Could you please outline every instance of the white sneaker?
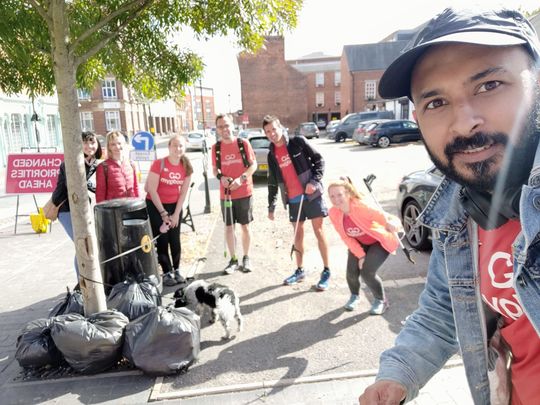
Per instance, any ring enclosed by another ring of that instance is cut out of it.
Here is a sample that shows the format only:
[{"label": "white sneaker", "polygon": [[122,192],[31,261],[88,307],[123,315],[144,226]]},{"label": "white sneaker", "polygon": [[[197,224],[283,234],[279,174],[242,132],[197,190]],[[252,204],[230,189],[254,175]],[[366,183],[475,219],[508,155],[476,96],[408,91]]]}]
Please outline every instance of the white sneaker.
[{"label": "white sneaker", "polygon": [[387,310],[389,305],[387,300],[381,300],[375,299],[371,307],[370,312],[371,315],[381,315]]}]

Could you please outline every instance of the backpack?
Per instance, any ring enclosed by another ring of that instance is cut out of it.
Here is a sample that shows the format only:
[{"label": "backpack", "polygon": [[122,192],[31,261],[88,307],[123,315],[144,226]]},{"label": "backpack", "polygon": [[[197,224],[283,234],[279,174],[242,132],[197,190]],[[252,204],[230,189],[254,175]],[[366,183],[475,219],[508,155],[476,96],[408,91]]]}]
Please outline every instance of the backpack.
[{"label": "backpack", "polygon": [[[237,138],[238,148],[239,148],[243,163],[244,167],[248,168],[251,164],[248,159],[243,140],[241,138]],[[221,145],[221,141],[217,141],[215,146],[216,162],[216,167],[219,174],[221,174],[221,151],[220,149]]]},{"label": "backpack", "polygon": [[[160,161],[160,170],[159,175],[161,178],[161,175],[165,167],[165,159],[167,158],[161,158]],[[145,181],[144,190],[146,192],[148,192],[146,183]]]}]

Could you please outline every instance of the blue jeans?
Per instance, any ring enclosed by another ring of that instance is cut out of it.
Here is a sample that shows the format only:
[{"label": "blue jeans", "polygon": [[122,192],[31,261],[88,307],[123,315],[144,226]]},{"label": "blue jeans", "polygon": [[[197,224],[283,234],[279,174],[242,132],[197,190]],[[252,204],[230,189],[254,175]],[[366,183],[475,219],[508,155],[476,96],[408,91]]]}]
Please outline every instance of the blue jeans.
[{"label": "blue jeans", "polygon": [[[66,233],[73,242],[74,239],[73,229],[72,225],[71,216],[69,211],[61,212],[61,210],[58,214],[58,219],[61,224],[63,227]],[[76,273],[77,278],[77,282],[79,282],[79,273],[76,255],[74,258],[74,266]]]}]

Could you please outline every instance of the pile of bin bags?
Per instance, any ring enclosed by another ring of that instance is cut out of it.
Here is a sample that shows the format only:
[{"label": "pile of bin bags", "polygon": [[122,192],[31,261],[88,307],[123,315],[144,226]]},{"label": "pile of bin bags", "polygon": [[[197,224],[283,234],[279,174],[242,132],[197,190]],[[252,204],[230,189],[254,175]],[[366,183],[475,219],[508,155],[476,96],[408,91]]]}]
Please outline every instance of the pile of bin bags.
[{"label": "pile of bin bags", "polygon": [[107,307],[111,309],[85,318],[81,292],[68,292],[64,300],[52,309],[49,318],[39,319],[28,323],[23,329],[17,340],[16,358],[22,368],[39,368],[45,366],[58,366],[65,360],[75,371],[86,374],[102,372],[116,365],[123,356],[144,372],[153,375],[165,375],[184,371],[197,359],[200,349],[200,317],[186,308],[162,307],[159,293],[153,280],[146,279],[141,282],[130,280],[116,284],[113,288],[107,300]]}]

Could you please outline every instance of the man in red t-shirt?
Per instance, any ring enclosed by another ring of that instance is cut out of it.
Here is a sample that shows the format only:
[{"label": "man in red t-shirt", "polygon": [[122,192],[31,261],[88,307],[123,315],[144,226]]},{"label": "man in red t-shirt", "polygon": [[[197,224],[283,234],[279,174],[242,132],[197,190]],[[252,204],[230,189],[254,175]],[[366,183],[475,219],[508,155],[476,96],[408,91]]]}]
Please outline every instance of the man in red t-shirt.
[{"label": "man in red t-shirt", "polygon": [[[220,195],[222,215],[226,228],[226,241],[231,259],[223,271],[227,274],[231,274],[238,269],[244,272],[251,272],[249,253],[251,237],[249,223],[253,221],[253,204],[252,195],[253,189],[252,174],[258,169],[254,153],[249,142],[237,139],[233,134],[234,126],[232,116],[228,114],[219,114],[216,118],[216,129],[220,139],[212,148],[212,154],[213,172],[220,182]],[[236,239],[234,227],[235,222],[241,225],[243,254],[242,264],[240,267],[236,253]]]},{"label": "man in red t-shirt", "polygon": [[425,147],[435,165],[445,176],[418,221],[433,230],[433,246],[425,288],[419,299],[419,307],[408,319],[396,340],[396,345],[381,355],[379,372],[375,382],[360,398],[360,405],[409,402],[446,361],[460,348],[473,402],[477,404],[537,404],[540,400],[540,365],[540,288],[539,275],[540,251],[538,242],[540,233],[540,133],[538,124],[540,109],[540,43],[533,27],[519,11],[500,6],[486,8],[446,9],[426,24],[408,47],[386,70],[379,82],[379,96],[389,99],[409,98],[415,104],[415,114]]},{"label": "man in red t-shirt", "polygon": [[323,264],[323,270],[319,281],[316,286],[318,290],[323,291],[329,288],[330,271],[328,264],[328,247],[323,226],[323,219],[329,214],[322,196],[323,189],[322,180],[324,172],[324,160],[319,152],[302,136],[297,136],[290,138],[284,134],[279,120],[276,116],[266,115],[263,120],[263,129],[267,137],[271,142],[268,158],[269,171],[268,182],[269,197],[268,218],[273,221],[278,190],[280,190],[283,204],[289,207],[289,219],[295,229],[294,246],[297,268],[293,274],[284,280],[284,285],[291,285],[301,281],[306,277],[303,267],[304,235],[304,223],[306,219],[310,220],[316,237]]}]

